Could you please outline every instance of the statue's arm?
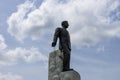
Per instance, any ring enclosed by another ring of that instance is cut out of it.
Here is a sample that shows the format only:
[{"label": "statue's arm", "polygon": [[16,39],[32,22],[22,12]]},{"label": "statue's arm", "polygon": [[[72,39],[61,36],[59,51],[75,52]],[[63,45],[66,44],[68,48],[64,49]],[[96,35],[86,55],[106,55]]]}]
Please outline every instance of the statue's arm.
[{"label": "statue's arm", "polygon": [[53,39],[52,46],[53,47],[55,47],[57,42],[57,40],[59,36],[60,32],[60,28],[56,28]]}]

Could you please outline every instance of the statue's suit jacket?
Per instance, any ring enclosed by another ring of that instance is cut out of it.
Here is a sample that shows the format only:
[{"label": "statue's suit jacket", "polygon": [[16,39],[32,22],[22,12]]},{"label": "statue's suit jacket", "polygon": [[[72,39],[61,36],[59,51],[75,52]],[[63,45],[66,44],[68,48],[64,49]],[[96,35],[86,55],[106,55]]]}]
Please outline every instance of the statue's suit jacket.
[{"label": "statue's suit jacket", "polygon": [[56,28],[54,36],[53,41],[54,42],[56,43],[58,38],[59,38],[59,49],[61,50],[66,49],[70,51],[71,51],[71,45],[69,32],[64,28]]}]

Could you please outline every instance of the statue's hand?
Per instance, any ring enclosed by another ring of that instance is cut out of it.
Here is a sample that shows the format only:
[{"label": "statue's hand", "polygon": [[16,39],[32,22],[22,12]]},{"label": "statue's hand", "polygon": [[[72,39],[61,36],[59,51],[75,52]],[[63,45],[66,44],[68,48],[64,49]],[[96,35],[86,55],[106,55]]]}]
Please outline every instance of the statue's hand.
[{"label": "statue's hand", "polygon": [[71,48],[68,49],[71,51]]},{"label": "statue's hand", "polygon": [[52,42],[52,47],[55,47],[56,43],[54,42]]}]

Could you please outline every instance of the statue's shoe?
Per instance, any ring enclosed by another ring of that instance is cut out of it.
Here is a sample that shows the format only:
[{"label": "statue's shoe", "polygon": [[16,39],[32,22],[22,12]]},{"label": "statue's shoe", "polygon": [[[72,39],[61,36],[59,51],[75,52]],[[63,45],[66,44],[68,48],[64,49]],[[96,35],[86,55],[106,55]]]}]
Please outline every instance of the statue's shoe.
[{"label": "statue's shoe", "polygon": [[72,69],[65,69],[61,72],[70,71],[75,70],[71,68]]}]

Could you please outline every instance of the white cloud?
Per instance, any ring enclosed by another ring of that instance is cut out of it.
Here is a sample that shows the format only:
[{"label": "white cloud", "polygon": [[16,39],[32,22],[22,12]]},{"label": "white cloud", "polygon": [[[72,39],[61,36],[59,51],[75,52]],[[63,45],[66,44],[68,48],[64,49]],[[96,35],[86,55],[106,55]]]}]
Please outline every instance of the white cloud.
[{"label": "white cloud", "polygon": [[0,54],[0,67],[7,66],[16,65],[14,64],[19,64],[19,62],[32,63],[38,62],[42,62],[45,63],[46,66],[46,63],[48,60],[47,56],[41,53],[38,49],[39,48],[32,47],[28,49],[20,47],[17,47],[17,48],[10,50],[11,49],[4,51],[2,51],[4,52]]},{"label": "white cloud", "polygon": [[10,61],[0,60],[0,67],[4,66],[13,65],[15,63],[8,62]]},{"label": "white cloud", "polygon": [[104,52],[105,51],[105,47],[103,46],[101,46],[97,48],[97,52]]},{"label": "white cloud", "polygon": [[20,40],[26,37],[27,34],[23,34],[27,31],[25,30],[29,30],[31,27],[32,26],[29,26],[33,24],[26,20],[28,19],[26,19],[28,16],[26,14],[33,10],[35,8],[33,4],[32,2],[31,4],[31,2],[27,0],[24,4],[19,5],[17,8],[18,8],[17,12],[14,13],[10,16],[12,17],[9,17],[8,21],[7,21],[9,26],[8,31],[10,34],[19,40]]},{"label": "white cloud", "polygon": [[12,62],[22,61],[30,63],[32,62],[43,61],[43,62],[47,61],[47,57],[43,54],[41,52],[40,53],[38,49],[33,47],[29,49],[26,49],[24,48],[19,47],[13,50],[8,50],[4,55],[5,58]]},{"label": "white cloud", "polygon": [[[40,36],[44,34],[44,33],[49,35],[54,29],[52,28],[59,26],[61,21],[64,20],[68,20],[70,24],[70,30],[72,42],[72,44],[78,46],[78,47],[83,46],[88,46],[93,45],[97,43],[102,40],[111,38],[116,37],[120,38],[120,26],[119,28],[120,22],[118,19],[119,19],[117,16],[119,16],[119,10],[115,10],[120,7],[119,0],[89,0],[67,0],[63,1],[59,0],[44,0],[41,5],[36,9],[33,3],[29,1],[27,1],[24,3],[18,6],[18,10],[11,15],[8,19],[8,26],[9,24],[8,32],[17,39],[20,40],[22,40],[28,37],[30,37],[33,39],[38,39],[42,38]],[[115,18],[117,17],[118,18],[115,22],[114,19]],[[115,11],[115,13],[113,14],[111,13]]]},{"label": "white cloud", "polygon": [[3,36],[1,34],[0,36],[0,50],[2,50],[6,48],[7,47],[7,43],[6,45],[5,40]]},{"label": "white cloud", "polygon": [[0,80],[23,80],[23,78],[21,76],[8,73],[9,74],[4,74],[0,73]]}]

